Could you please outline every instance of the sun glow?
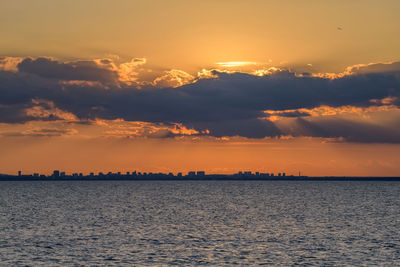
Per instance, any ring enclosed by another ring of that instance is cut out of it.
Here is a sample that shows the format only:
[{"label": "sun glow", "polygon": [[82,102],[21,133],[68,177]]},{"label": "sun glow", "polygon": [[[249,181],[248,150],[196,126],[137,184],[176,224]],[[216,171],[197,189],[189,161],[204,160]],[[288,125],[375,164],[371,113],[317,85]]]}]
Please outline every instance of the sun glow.
[{"label": "sun glow", "polygon": [[221,62],[215,63],[218,65],[224,67],[238,67],[251,65],[255,65],[258,63],[254,62],[240,61],[230,61],[228,62]]}]

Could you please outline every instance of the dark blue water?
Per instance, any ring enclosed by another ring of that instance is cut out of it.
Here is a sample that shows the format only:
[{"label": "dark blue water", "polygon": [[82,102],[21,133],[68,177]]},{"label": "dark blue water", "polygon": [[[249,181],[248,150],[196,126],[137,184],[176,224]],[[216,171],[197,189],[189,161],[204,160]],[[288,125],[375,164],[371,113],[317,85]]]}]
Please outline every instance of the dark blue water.
[{"label": "dark blue water", "polygon": [[184,265],[297,265],[400,265],[400,182],[323,182],[251,181],[247,182],[235,181],[146,182],[142,181],[92,181],[88,182],[72,181],[61,182],[0,182],[0,261],[2,265],[63,265],[165,265],[169,264]]}]

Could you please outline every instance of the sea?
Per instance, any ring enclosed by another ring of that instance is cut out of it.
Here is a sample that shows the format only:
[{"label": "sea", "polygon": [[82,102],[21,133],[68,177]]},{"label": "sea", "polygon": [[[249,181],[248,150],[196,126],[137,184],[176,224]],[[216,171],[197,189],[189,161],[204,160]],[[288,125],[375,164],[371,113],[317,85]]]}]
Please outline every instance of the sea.
[{"label": "sea", "polygon": [[369,181],[116,181],[0,181],[0,266],[165,266],[169,265],[252,266],[264,265],[269,266],[400,266],[400,182]]}]

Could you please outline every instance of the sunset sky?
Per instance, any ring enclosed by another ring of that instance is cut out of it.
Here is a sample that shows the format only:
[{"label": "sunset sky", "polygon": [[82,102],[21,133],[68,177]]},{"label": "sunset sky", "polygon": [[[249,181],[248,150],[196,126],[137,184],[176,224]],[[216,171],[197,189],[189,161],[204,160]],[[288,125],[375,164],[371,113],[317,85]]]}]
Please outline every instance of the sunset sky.
[{"label": "sunset sky", "polygon": [[70,172],[128,171],[175,172],[203,170],[209,173],[231,173],[239,171],[281,172],[310,175],[400,176],[400,0],[311,1],[261,1],[156,0],[152,1],[94,0],[1,0],[0,8],[0,173],[49,173],[54,169]]}]

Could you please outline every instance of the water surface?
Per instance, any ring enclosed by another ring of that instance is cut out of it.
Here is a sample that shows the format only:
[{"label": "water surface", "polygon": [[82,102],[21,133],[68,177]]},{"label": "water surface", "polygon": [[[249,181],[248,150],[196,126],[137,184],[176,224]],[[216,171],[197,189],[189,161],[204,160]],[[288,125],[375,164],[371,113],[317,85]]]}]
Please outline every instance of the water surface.
[{"label": "water surface", "polygon": [[149,265],[175,264],[212,265],[293,265],[298,264],[333,265],[400,265],[400,182],[334,182],[256,181],[89,181],[24,182],[0,182],[0,261],[2,265],[122,265],[126,264]]}]

